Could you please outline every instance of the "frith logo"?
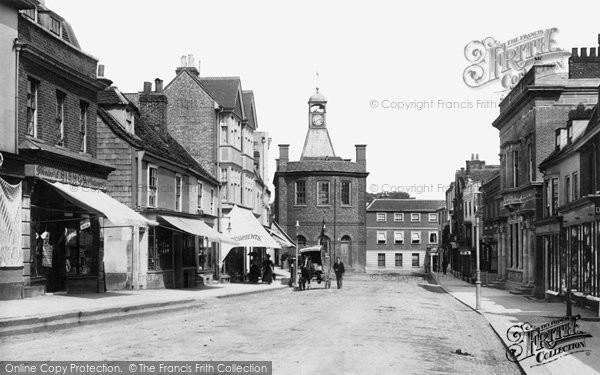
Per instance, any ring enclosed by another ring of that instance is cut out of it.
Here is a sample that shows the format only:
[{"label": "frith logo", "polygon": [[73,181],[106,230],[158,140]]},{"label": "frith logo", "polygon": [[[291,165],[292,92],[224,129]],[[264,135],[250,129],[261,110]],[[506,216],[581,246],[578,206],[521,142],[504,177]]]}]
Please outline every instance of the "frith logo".
[{"label": "frith logo", "polygon": [[579,315],[571,317],[565,317],[534,328],[529,322],[513,326],[507,330],[507,337],[510,342],[514,343],[507,348],[506,357],[513,362],[520,362],[533,356],[537,364],[530,367],[538,366],[558,359],[565,356],[580,352],[591,352],[586,347],[585,337],[593,337],[589,334],[578,330],[579,326],[575,322],[581,317]]},{"label": "frith logo", "polygon": [[554,63],[556,69],[565,69],[564,58],[571,54],[559,48],[554,38],[554,34],[558,32],[557,27],[544,30],[540,30],[514,38],[506,42],[502,43],[491,37],[486,38],[480,41],[473,41],[466,46],[464,52],[465,58],[472,64],[466,68],[463,74],[463,80],[469,87],[476,88],[495,82],[500,81],[504,89],[512,88],[536,61],[542,61],[546,64]]}]

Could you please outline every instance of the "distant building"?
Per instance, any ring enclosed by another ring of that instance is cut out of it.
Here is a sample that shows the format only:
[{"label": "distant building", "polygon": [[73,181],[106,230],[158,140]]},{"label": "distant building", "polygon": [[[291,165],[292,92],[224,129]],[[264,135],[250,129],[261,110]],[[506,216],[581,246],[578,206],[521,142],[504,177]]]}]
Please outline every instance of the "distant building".
[{"label": "distant building", "polygon": [[388,199],[375,199],[367,208],[367,258],[366,268],[367,272],[378,271],[425,271],[427,249],[436,249],[440,246],[439,221],[439,214],[445,203],[443,200]]},{"label": "distant building", "polygon": [[[279,157],[274,179],[275,189],[274,218],[292,238],[296,238],[300,247],[323,244],[334,257],[339,256],[348,268],[364,272],[366,236],[365,228],[366,190],[366,145],[356,145],[356,161],[341,158],[335,154],[327,128],[326,98],[318,91],[308,100],[308,128],[300,161],[289,161],[289,144],[279,145]],[[299,229],[295,228],[298,222]]]}]

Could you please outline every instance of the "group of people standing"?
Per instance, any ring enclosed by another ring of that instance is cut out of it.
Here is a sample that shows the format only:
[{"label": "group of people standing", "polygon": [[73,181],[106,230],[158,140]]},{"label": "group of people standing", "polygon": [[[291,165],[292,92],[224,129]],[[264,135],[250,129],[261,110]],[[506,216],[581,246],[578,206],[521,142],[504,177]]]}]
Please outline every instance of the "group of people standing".
[{"label": "group of people standing", "polygon": [[249,281],[252,283],[258,283],[259,277],[263,283],[271,284],[275,280],[274,267],[274,263],[270,259],[270,255],[267,253],[265,261],[264,259],[261,264],[258,259],[254,258],[251,262],[249,277]]}]

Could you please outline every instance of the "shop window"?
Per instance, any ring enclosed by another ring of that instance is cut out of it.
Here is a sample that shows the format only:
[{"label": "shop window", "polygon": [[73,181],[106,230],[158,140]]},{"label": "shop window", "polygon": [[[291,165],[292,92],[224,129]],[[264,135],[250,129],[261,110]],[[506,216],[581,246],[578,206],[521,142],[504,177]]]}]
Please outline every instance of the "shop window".
[{"label": "shop window", "polygon": [[351,204],[351,182],[347,181],[342,181],[341,190],[341,204],[343,205],[350,206]]},{"label": "shop window", "polygon": [[148,270],[153,271],[168,270],[172,269],[172,232],[169,230],[162,227],[149,227],[148,244]]},{"label": "shop window", "polygon": [[37,102],[39,82],[29,77],[27,84],[27,134],[34,137],[37,137]]},{"label": "shop window", "polygon": [[182,234],[182,267],[196,267],[195,256],[195,236],[187,234]]},{"label": "shop window", "polygon": [[419,267],[420,261],[420,257],[419,253],[412,253],[412,267]]},{"label": "shop window", "polygon": [[382,267],[381,268],[385,267],[385,253],[378,253],[378,267]]},{"label": "shop window", "polygon": [[395,256],[395,267],[402,267],[403,263],[402,253],[396,253]]},{"label": "shop window", "polygon": [[298,205],[306,205],[306,185],[305,181],[296,181],[295,184],[295,204]]},{"label": "shop window", "polygon": [[149,166],[148,169],[148,203],[147,203],[149,207],[157,207],[158,183],[158,170],[156,166]]},{"label": "shop window", "polygon": [[65,249],[65,265],[67,276],[84,275],[98,275],[98,258],[97,249],[94,245],[94,228],[98,231],[98,226],[91,221],[98,221],[97,217],[92,219],[85,217],[75,223],[70,222],[64,227]]},{"label": "shop window", "polygon": [[387,240],[386,237],[386,231],[377,231],[377,244],[386,244]]}]

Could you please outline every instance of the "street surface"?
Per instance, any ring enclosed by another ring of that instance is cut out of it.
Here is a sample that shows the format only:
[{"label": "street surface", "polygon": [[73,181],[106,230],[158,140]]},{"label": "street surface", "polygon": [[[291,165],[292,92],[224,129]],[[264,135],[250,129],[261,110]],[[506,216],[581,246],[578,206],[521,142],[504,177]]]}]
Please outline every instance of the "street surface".
[{"label": "street surface", "polygon": [[351,274],[344,279],[344,289],[335,290],[335,281],[329,291],[313,282],[314,289],[301,292],[286,289],[220,299],[212,298],[199,308],[173,313],[78,327],[62,330],[0,338],[0,357],[4,360],[233,360],[262,360],[273,361],[274,374],[476,374],[520,374],[518,366],[506,360],[503,346],[484,318],[418,276]]}]

